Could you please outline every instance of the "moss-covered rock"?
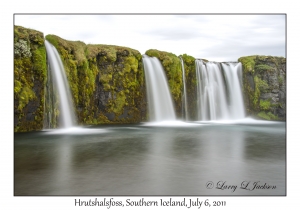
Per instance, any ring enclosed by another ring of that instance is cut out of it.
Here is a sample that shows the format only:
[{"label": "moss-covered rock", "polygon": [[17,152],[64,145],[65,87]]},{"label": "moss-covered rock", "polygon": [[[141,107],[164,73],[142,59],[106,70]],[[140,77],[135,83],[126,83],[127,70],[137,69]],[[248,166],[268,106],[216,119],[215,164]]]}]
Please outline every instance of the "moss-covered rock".
[{"label": "moss-covered rock", "polygon": [[[147,119],[145,81],[141,54],[136,50],[125,47],[109,45],[87,45],[80,41],[71,41],[65,40],[55,35],[47,35],[46,39],[55,46],[61,57],[70,86],[79,124],[96,124],[137,123]],[[57,93],[53,88],[51,78],[47,69],[47,60],[43,33],[15,25],[14,31],[14,132],[39,130],[43,128],[44,116],[52,119],[47,122],[50,127],[55,127],[59,124],[57,120],[59,115]],[[243,89],[246,106],[248,113],[267,120],[285,120],[286,96],[286,59],[281,57],[263,56],[256,55],[238,58],[243,66]],[[193,121],[197,111],[197,84],[195,68],[195,58],[185,54],[178,56],[171,53],[151,49],[146,52],[147,56],[157,57],[161,62],[164,68],[174,103],[177,116],[182,116],[182,102],[183,84],[182,71],[180,56],[184,63],[189,115],[189,119]]]},{"label": "moss-covered rock", "polygon": [[178,116],[182,116],[182,93],[183,87],[182,72],[180,58],[174,54],[168,52],[160,51],[153,49],[149,49],[151,50],[147,50],[145,54],[152,57],[156,57],[160,60],[165,71],[172,96],[173,100],[174,100],[175,106],[176,115]]},{"label": "moss-covered rock", "polygon": [[187,94],[188,114],[189,112],[188,120],[197,120],[197,117],[196,119],[198,109],[197,106],[197,81],[195,63],[195,58],[189,55],[185,54],[179,56],[182,58],[184,64],[186,83]]},{"label": "moss-covered rock", "polygon": [[46,51],[45,49],[43,33],[35,30],[29,29],[19,26],[14,26],[14,131],[16,132],[40,130],[43,128],[44,104],[44,97],[45,85],[47,77]]},{"label": "moss-covered rock", "polygon": [[264,119],[271,120],[285,120],[286,116],[286,59],[282,57],[262,56],[255,55],[253,56],[242,57],[237,60],[242,63],[243,67],[243,88],[245,101],[248,114],[257,116]]},{"label": "moss-covered rock", "polygon": [[106,45],[87,45],[79,41],[71,41],[65,40],[55,35],[47,35],[46,39],[55,46],[59,53],[65,68],[67,77],[69,82],[77,113],[79,124],[135,123],[145,120],[146,114],[145,85],[144,75],[141,55],[138,51],[125,47]]}]

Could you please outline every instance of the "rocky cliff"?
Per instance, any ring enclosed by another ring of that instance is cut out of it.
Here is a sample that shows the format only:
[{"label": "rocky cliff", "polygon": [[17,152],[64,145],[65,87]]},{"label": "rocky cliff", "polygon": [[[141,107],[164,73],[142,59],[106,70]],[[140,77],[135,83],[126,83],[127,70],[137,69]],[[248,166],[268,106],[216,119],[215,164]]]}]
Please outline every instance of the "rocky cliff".
[{"label": "rocky cliff", "polygon": [[268,120],[286,120],[286,59],[282,57],[262,56],[252,56],[242,57],[237,60],[242,63],[243,67],[243,88],[246,108],[249,115],[251,115]]},{"label": "rocky cliff", "polygon": [[[69,41],[54,35],[47,35],[46,38],[58,51],[62,60],[70,86],[78,123],[82,125],[99,124],[134,123],[147,121],[147,105],[142,56],[137,50],[126,47],[107,45],[96,45],[86,44],[80,41]],[[43,33],[15,25],[14,32],[14,132],[40,130],[44,127],[57,127],[59,123],[58,98],[55,90],[52,85],[52,79],[47,66],[47,60]],[[263,56],[248,56],[239,58],[243,66],[243,89],[246,108],[249,115],[269,120],[285,120],[286,116],[286,59],[281,57]],[[174,103],[177,117],[181,118],[183,114],[182,106],[183,94],[183,82],[180,56],[184,62],[189,115],[188,120],[195,120],[197,109],[197,84],[195,68],[195,58],[185,54],[178,56],[172,53],[151,49],[146,52],[147,56],[157,57],[161,62],[164,68]]]},{"label": "rocky cliff", "polygon": [[14,28],[14,132],[23,131],[41,130],[43,127],[44,105],[44,93],[47,76],[46,53],[44,42],[44,37],[42,33],[34,30],[24,28],[16,25]]},{"label": "rocky cliff", "polygon": [[83,124],[137,123],[146,119],[146,107],[145,84],[144,74],[141,55],[138,51],[125,47],[106,45],[87,45],[79,41],[68,41],[54,35],[47,35],[46,38],[51,44],[55,46],[59,53],[65,68],[67,77],[69,82],[74,101],[74,103],[78,118],[78,123]]}]

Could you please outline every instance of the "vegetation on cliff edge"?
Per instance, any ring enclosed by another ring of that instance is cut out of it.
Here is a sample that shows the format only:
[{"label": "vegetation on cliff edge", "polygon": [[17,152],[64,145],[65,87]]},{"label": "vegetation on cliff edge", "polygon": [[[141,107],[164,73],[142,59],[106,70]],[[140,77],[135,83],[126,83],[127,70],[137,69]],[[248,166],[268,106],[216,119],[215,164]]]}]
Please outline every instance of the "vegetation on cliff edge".
[{"label": "vegetation on cliff edge", "polygon": [[37,130],[41,130],[43,127],[44,103],[44,89],[47,77],[46,52],[44,44],[44,38],[41,32],[19,26],[14,26],[14,117],[14,131],[16,132]]},{"label": "vegetation on cliff edge", "polygon": [[143,118],[141,115],[141,106],[144,96],[143,90],[144,86],[144,76],[141,55],[138,51],[125,47],[109,45],[87,45],[79,41],[68,41],[54,35],[47,35],[46,39],[55,46],[59,53],[63,62],[70,85],[74,100],[74,103],[77,111],[78,121],[82,124],[120,123],[138,122]]},{"label": "vegetation on cliff edge", "polygon": [[252,114],[264,119],[270,120],[285,119],[284,115],[281,119],[278,115],[278,110],[283,108],[282,103],[277,101],[279,99],[275,99],[270,95],[279,96],[275,93],[281,90],[285,91],[285,69],[286,59],[282,57],[264,56],[253,55],[239,58],[238,61],[242,63],[243,69],[243,87],[244,95],[246,98],[247,103],[246,104],[248,113]]}]

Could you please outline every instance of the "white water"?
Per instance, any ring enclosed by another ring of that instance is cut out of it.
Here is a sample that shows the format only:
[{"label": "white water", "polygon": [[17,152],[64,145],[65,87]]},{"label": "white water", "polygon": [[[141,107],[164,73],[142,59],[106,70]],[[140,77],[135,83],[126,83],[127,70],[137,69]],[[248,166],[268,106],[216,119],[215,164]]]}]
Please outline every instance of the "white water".
[{"label": "white water", "polygon": [[182,106],[184,110],[183,114],[184,113],[185,115],[184,116],[185,120],[188,120],[188,109],[187,98],[186,85],[185,70],[184,66],[183,59],[180,57],[182,69],[183,81],[183,106]]},{"label": "white water", "polygon": [[[240,64],[235,65],[230,63],[231,64],[222,64],[211,62],[205,64],[200,60],[196,60],[196,74],[198,82],[198,94],[198,120],[204,121],[211,120],[225,120],[240,119],[245,117],[244,107],[242,94],[241,89],[241,85],[239,81],[239,76],[238,71],[242,70]],[[224,76],[223,76],[220,64],[224,69]]]},{"label": "white water", "polygon": [[59,96],[60,118],[60,128],[69,128],[75,126],[75,118],[73,104],[71,98],[71,96],[68,82],[66,77],[64,68],[59,55],[55,47],[52,45],[47,41],[45,41],[45,44],[52,77],[57,90]]},{"label": "white water", "polygon": [[242,70],[242,68],[241,63],[235,63],[237,64],[231,63],[227,63],[229,64],[221,63],[222,67],[224,71],[225,78],[227,85],[228,91],[229,97],[228,95],[229,101],[229,110],[231,118],[232,119],[240,119],[245,117],[245,112],[243,98],[242,94],[241,87],[242,86],[239,77]]},{"label": "white water", "polygon": [[172,100],[169,88],[165,74],[162,66],[159,60],[155,57],[150,57],[146,55],[143,55],[143,61],[145,72],[146,86],[147,90],[148,106],[150,121],[154,122],[165,121],[171,121],[176,120],[176,117]]}]

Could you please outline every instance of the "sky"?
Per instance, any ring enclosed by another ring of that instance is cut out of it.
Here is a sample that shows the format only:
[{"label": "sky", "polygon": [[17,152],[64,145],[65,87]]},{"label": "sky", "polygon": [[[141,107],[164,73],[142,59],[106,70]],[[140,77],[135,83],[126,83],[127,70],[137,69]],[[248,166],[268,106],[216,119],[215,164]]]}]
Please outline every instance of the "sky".
[{"label": "sky", "polygon": [[220,62],[227,61],[237,61],[239,57],[253,55],[262,55],[281,56],[286,57],[286,16],[283,14],[269,15],[249,15],[243,14],[237,15],[219,14],[215,15],[211,14],[183,14],[176,15],[166,14],[162,15],[152,14],[139,14],[125,15],[117,14],[111,15],[103,14],[69,15],[71,14],[59,15],[28,15],[14,14],[14,24],[43,32],[45,35],[54,34],[64,39],[72,41],[80,40],[87,44],[105,44],[123,46],[138,50],[141,54],[145,54],[146,50],[153,49],[174,53],[176,55],[188,54],[196,58],[202,58],[207,60]]}]

